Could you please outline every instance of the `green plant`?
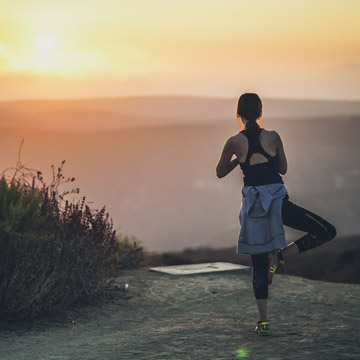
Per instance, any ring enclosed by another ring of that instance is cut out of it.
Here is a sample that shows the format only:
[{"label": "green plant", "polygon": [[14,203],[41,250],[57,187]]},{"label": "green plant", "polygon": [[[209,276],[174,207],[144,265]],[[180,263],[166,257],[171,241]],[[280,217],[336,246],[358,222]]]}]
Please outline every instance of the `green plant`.
[{"label": "green plant", "polygon": [[[142,257],[142,248],[131,244],[127,236],[117,235],[113,227],[113,223],[104,207],[99,210],[93,210],[87,205],[84,196],[71,202],[65,199],[68,193],[80,194],[78,188],[61,192],[61,185],[73,182],[75,178],[64,178],[63,171],[64,160],[57,170],[52,166],[52,179],[47,185],[40,171],[27,168],[20,162],[20,152],[16,167],[4,170],[0,185],[0,318],[32,318],[43,313],[49,313],[64,309],[76,301],[99,294],[108,278],[117,275],[120,269],[140,266]],[[13,170],[13,176],[8,176],[9,170]]]},{"label": "green plant", "polygon": [[40,208],[41,198],[40,194],[33,191],[26,191],[19,182],[12,182],[9,186],[3,176],[0,180],[0,241],[7,241],[9,245],[19,251],[26,249],[29,245],[34,244],[41,243],[50,239],[52,236],[43,231],[43,226],[49,215],[40,215]]}]

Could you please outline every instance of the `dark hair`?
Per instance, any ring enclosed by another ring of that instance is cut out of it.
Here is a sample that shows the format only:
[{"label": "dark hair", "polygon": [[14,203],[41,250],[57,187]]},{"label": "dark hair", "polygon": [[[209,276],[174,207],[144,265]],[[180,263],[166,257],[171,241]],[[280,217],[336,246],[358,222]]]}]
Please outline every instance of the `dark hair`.
[{"label": "dark hair", "polygon": [[240,96],[238,103],[237,110],[237,116],[241,116],[247,120],[248,120],[246,124],[245,129],[246,135],[250,136],[257,136],[260,131],[260,127],[256,121],[257,117],[258,119],[262,113],[262,103],[260,98],[257,94],[253,93],[245,93]]}]

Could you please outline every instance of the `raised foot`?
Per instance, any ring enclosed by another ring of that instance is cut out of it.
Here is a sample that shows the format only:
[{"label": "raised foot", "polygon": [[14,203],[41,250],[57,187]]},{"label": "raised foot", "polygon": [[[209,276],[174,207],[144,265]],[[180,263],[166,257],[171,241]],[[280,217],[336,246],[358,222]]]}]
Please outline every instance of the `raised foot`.
[{"label": "raised foot", "polygon": [[256,326],[254,330],[256,334],[261,335],[270,335],[270,321],[264,321],[262,322],[258,321],[258,325]]}]

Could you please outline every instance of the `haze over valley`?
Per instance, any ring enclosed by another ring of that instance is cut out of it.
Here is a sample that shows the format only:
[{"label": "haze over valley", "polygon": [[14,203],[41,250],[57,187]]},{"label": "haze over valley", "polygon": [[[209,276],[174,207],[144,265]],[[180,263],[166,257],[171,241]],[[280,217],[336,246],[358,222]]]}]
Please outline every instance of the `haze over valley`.
[{"label": "haze over valley", "polygon": [[[238,214],[241,204],[242,173],[239,167],[222,180],[216,177],[215,168],[226,139],[240,130],[235,119],[236,99],[169,96],[163,97],[150,96],[75,100],[0,102],[1,149],[0,154],[1,170],[15,165],[21,140],[25,138],[21,158],[23,163],[29,167],[41,170],[48,179],[51,174],[50,164],[58,165],[65,159],[64,175],[77,178],[74,187],[78,187],[95,209],[105,205],[118,231],[137,237],[146,249],[154,251],[176,250],[203,245],[219,247],[236,245],[239,228]],[[316,213],[335,224],[339,235],[359,233],[360,155],[357,150],[360,125],[360,102],[268,99],[263,99],[262,127],[278,131],[282,138],[288,161],[288,172],[283,177],[291,201]],[[302,232],[286,229],[289,242]]]}]

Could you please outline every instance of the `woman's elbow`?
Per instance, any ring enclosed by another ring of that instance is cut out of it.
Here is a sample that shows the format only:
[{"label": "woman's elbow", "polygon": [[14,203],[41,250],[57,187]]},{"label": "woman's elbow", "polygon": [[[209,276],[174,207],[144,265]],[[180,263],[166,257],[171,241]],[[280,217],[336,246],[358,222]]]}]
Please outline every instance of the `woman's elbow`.
[{"label": "woman's elbow", "polygon": [[216,172],[216,176],[219,178],[221,178],[225,176],[226,175],[217,170]]},{"label": "woman's elbow", "polygon": [[218,167],[216,169],[216,176],[219,178],[221,178],[225,176],[226,174],[223,170]]}]

